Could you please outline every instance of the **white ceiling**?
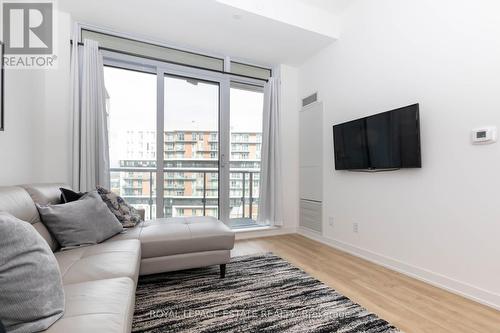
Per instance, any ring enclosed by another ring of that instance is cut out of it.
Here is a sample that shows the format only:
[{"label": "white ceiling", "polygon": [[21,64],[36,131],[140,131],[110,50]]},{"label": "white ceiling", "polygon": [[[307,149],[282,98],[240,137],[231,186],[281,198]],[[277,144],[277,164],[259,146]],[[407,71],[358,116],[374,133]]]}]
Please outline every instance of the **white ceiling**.
[{"label": "white ceiling", "polygon": [[[263,65],[283,63],[293,65],[298,65],[327,45],[335,41],[332,37],[310,31],[292,24],[288,24],[233,7],[213,0],[59,0],[58,5],[60,10],[70,13],[74,21],[95,25],[115,31],[170,44],[175,46],[203,50],[222,55],[228,55],[244,60],[249,60]],[[346,0],[287,0],[304,2],[308,5],[333,13],[344,8]]]},{"label": "white ceiling", "polygon": [[339,14],[343,11],[349,6],[356,0],[299,0],[307,4],[327,11],[334,14]]}]

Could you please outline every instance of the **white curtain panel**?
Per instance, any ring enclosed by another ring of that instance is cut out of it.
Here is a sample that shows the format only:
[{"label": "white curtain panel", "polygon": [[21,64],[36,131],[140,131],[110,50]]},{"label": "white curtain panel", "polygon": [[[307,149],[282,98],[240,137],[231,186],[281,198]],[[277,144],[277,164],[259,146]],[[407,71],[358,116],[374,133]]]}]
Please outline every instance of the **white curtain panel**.
[{"label": "white curtain panel", "polygon": [[74,190],[87,191],[94,189],[98,185],[108,188],[110,183],[109,174],[109,157],[108,134],[106,102],[107,95],[104,84],[103,57],[99,51],[97,42],[90,40],[85,40],[84,45],[79,47],[75,38],[72,49],[71,69],[72,95],[72,135],[73,139],[72,146],[73,150],[72,167],[72,185]]},{"label": "white curtain panel", "polygon": [[260,186],[259,187],[259,206],[258,223],[279,226],[283,225],[282,212],[283,208],[282,195],[281,160],[280,114],[280,82],[279,76],[270,78],[264,88],[263,132],[262,140]]},{"label": "white curtain panel", "polygon": [[71,110],[70,114],[71,122],[71,151],[72,157],[71,161],[72,175],[71,184],[74,190],[79,190],[79,184],[80,170],[79,166],[80,160],[80,76],[79,74],[81,70],[80,65],[80,49],[77,42],[78,38],[79,30],[76,24],[73,30],[73,41],[71,49],[71,61],[70,65],[71,79]]}]

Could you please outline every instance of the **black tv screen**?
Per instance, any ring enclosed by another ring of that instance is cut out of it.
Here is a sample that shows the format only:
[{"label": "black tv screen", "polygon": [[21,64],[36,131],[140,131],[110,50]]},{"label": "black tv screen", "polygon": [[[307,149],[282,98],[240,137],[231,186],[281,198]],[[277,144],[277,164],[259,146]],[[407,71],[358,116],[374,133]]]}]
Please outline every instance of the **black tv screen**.
[{"label": "black tv screen", "polygon": [[419,104],[408,106],[333,126],[335,170],[377,170],[384,169],[417,168],[421,166],[419,112]]}]

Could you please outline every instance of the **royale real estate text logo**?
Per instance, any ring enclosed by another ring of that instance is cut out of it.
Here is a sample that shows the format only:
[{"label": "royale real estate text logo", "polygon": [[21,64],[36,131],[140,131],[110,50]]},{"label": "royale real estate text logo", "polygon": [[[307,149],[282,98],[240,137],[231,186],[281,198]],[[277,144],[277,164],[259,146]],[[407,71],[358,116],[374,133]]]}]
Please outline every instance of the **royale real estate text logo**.
[{"label": "royale real estate text logo", "polygon": [[54,53],[54,5],[52,1],[43,1],[38,2],[34,1],[27,2],[21,1],[12,2],[8,1],[2,1],[2,21],[4,49],[4,58],[2,60],[6,68],[54,68],[57,57]]}]

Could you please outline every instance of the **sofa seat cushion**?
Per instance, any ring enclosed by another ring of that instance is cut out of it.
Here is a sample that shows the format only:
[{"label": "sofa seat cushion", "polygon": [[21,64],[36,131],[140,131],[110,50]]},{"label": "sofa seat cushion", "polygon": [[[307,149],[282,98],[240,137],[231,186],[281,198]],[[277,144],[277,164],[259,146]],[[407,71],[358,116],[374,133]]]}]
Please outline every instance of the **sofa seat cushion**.
[{"label": "sofa seat cushion", "polygon": [[142,258],[149,258],[160,257],[178,254],[220,250],[229,250],[233,248],[235,235],[225,224],[212,217],[176,217],[152,220],[143,223],[140,235],[140,239],[142,247]]},{"label": "sofa seat cushion", "polygon": [[95,245],[77,248],[71,250],[56,252],[55,255],[59,265],[64,285],[68,284],[105,279],[120,277],[128,277],[137,282],[140,265],[141,253],[141,246],[139,240],[133,239],[108,242]]},{"label": "sofa seat cushion", "polygon": [[84,282],[75,284],[71,284],[64,286],[65,298],[66,306],[64,316],[44,332],[53,333],[85,333],[92,332],[121,333],[130,332],[133,314],[135,299],[135,293],[136,285],[134,281],[129,278],[117,278],[103,280]]}]

